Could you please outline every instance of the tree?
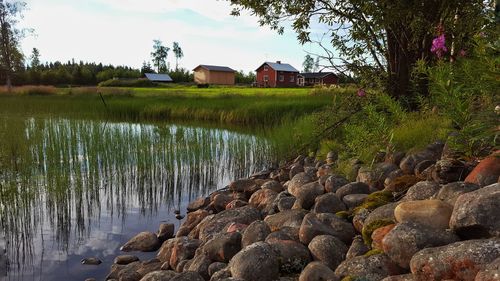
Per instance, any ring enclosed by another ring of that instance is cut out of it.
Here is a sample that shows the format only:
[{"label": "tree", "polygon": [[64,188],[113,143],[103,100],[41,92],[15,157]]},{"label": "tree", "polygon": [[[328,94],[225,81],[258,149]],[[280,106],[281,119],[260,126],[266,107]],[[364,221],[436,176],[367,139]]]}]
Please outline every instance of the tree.
[{"label": "tree", "polygon": [[141,75],[144,75],[146,73],[153,73],[155,72],[150,63],[151,62],[148,62],[144,61],[142,66],[141,69]]},{"label": "tree", "polygon": [[38,49],[37,48],[33,48],[32,51],[32,53],[30,57],[31,63],[31,68],[35,70],[37,70],[40,66],[40,53]]},{"label": "tree", "polygon": [[309,55],[306,55],[304,60],[303,65],[304,72],[311,72],[313,68],[314,64],[314,61],[313,57],[308,54]]},{"label": "tree", "polygon": [[320,58],[318,57],[316,57],[316,59],[314,63],[313,72],[319,72],[320,70]]},{"label": "tree", "polygon": [[239,15],[242,10],[250,10],[253,15],[258,15],[260,25],[268,25],[282,34],[284,30],[283,21],[291,21],[300,43],[310,42],[310,27],[313,20],[328,28],[324,35],[329,39],[327,44],[320,40],[316,41],[323,50],[322,60],[327,61],[338,73],[362,75],[366,73],[368,77],[382,78],[385,87],[392,96],[403,99],[412,96],[411,74],[412,68],[419,59],[432,63],[436,59],[430,51],[433,38],[437,35],[436,27],[441,26],[445,27],[446,37],[452,39],[455,49],[470,48],[472,35],[477,32],[484,23],[485,13],[492,9],[481,0],[431,0],[409,1],[377,0],[293,0],[289,1],[277,0],[262,1],[258,0],[229,0],[234,6],[233,15]]},{"label": "tree", "polygon": [[153,52],[151,52],[151,57],[152,55],[154,65],[156,68],[158,73],[164,72],[168,71],[167,62],[168,53],[170,49],[170,48],[167,47],[162,45],[162,41],[158,40],[153,40],[154,44],[153,45]]},{"label": "tree", "polygon": [[183,51],[180,46],[178,42],[173,42],[173,50],[176,60],[176,68],[175,66],[176,72],[178,69],[178,60],[179,60],[184,56]]},{"label": "tree", "polygon": [[12,85],[12,76],[16,70],[23,68],[23,56],[20,50],[19,42],[23,35],[23,31],[15,27],[22,16],[22,13],[26,7],[26,3],[18,1],[12,1],[8,2],[3,0],[0,0],[0,66],[1,74],[4,76],[8,90],[11,91]]}]

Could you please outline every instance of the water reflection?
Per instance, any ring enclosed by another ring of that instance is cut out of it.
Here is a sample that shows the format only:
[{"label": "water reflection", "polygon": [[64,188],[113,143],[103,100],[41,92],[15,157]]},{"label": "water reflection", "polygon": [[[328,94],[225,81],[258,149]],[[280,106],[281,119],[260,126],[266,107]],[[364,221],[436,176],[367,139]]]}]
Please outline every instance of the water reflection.
[{"label": "water reflection", "polygon": [[69,274],[67,278],[85,279],[88,269],[82,269],[78,262],[81,256],[96,255],[105,259],[115,254],[118,246],[132,234],[153,227],[152,232],[160,221],[171,219],[170,214],[171,209],[184,207],[189,200],[224,186],[232,179],[242,177],[262,169],[271,159],[271,150],[265,141],[256,137],[224,130],[168,125],[153,125],[58,119],[46,119],[0,118],[0,222],[9,261],[8,277],[0,280],[53,280],[51,276],[61,276],[63,267]]}]

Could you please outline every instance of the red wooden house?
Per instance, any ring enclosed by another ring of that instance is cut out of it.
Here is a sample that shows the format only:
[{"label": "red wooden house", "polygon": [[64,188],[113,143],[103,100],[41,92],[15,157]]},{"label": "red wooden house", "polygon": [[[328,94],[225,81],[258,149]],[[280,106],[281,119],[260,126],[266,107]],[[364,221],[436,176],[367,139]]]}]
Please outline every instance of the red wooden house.
[{"label": "red wooden house", "polygon": [[281,63],[281,61],[277,61],[276,63],[268,62],[263,63],[256,71],[256,85],[260,87],[293,87],[297,86],[297,78],[299,71],[289,64]]},{"label": "red wooden house", "polygon": [[338,76],[331,72],[317,72],[313,73],[300,73],[298,76],[297,84],[300,86],[311,86],[320,85],[327,86],[334,85],[338,84]]}]

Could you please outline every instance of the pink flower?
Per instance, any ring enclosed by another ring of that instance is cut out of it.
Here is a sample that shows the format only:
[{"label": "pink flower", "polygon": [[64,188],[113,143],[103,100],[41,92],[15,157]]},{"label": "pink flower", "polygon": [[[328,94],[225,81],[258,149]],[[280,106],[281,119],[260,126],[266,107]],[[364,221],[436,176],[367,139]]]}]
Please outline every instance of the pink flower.
[{"label": "pink flower", "polygon": [[442,34],[441,35],[435,38],[432,43],[431,52],[436,54],[438,58],[440,58],[448,51],[445,44],[445,36],[446,35]]},{"label": "pink flower", "polygon": [[357,94],[359,97],[365,97],[366,95],[366,93],[364,89],[363,88],[359,88],[361,89],[358,89]]},{"label": "pink flower", "polygon": [[462,49],[460,50],[458,55],[461,57],[465,57],[467,53],[465,50]]}]

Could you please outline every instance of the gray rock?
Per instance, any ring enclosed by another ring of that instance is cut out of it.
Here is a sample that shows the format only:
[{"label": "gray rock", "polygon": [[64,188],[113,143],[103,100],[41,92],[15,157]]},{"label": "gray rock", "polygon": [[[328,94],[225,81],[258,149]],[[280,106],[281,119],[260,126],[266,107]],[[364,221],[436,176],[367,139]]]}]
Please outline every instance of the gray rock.
[{"label": "gray rock", "polygon": [[180,238],[175,238],[165,241],[157,254],[157,258],[162,262],[169,262],[170,268],[175,269],[180,261],[190,259],[194,257],[196,249],[201,245],[201,241],[197,239],[191,239],[187,237],[178,237]]},{"label": "gray rock", "polygon": [[432,171],[432,177],[435,181],[441,183],[439,184],[444,184],[452,182],[460,181],[464,180],[470,171],[470,167],[466,166],[464,162],[458,160],[452,159],[443,159],[437,161]]},{"label": "gray rock", "polygon": [[379,189],[383,188],[384,182],[390,173],[398,169],[397,165],[390,163],[378,163],[372,168],[362,167],[358,172],[357,181],[365,183],[369,186],[374,188]]},{"label": "gray rock", "polygon": [[233,201],[233,197],[230,196],[230,195],[222,194],[223,193],[215,195],[212,203],[217,211],[218,212],[225,210],[227,205],[232,201]]},{"label": "gray rock", "polygon": [[445,184],[440,190],[434,198],[437,199],[444,201],[453,206],[460,195],[469,192],[479,189],[479,186],[475,184],[462,182],[453,182],[451,183]]},{"label": "gray rock", "polygon": [[404,275],[399,275],[389,276],[381,280],[384,281],[415,281],[414,276],[411,274],[402,274]]},{"label": "gray rock", "polygon": [[139,261],[139,259],[137,256],[131,255],[120,255],[116,257],[115,256],[114,263],[117,264],[124,265],[137,261]]},{"label": "gray rock", "polygon": [[273,180],[265,183],[260,187],[263,189],[270,189],[278,193],[282,192],[284,189],[284,187],[277,181]]},{"label": "gray rock", "polygon": [[217,272],[226,268],[227,266],[227,264],[225,263],[219,262],[215,262],[211,264],[210,264],[208,268],[208,272],[209,276],[212,276]]},{"label": "gray rock", "polygon": [[403,268],[409,269],[410,261],[414,254],[420,250],[428,247],[432,247],[446,245],[454,242],[459,241],[459,237],[449,230],[443,230],[429,227],[421,224],[411,223],[399,223],[387,234],[385,236],[382,241],[383,250],[396,264]]},{"label": "gray rock", "polygon": [[162,223],[161,225],[160,223],[159,229],[157,235],[159,242],[162,243],[167,240],[174,237],[175,229],[175,228],[174,224],[168,223]]},{"label": "gray rock", "polygon": [[375,209],[371,212],[369,214],[364,221],[364,225],[368,225],[376,221],[381,220],[389,220],[396,221],[394,214],[394,211],[398,204],[399,206],[399,202],[393,202],[395,203],[390,203],[379,207]]},{"label": "gray rock", "polygon": [[277,240],[292,240],[297,242],[301,241],[299,239],[299,228],[293,227],[283,227],[279,230],[271,233],[266,237],[265,242],[271,243],[272,241]]},{"label": "gray rock", "polygon": [[207,280],[210,278],[208,270],[209,267],[212,262],[210,258],[207,254],[202,251],[198,251],[194,258],[187,263],[184,267],[182,271],[190,271],[198,273],[199,275],[203,277],[203,279]]},{"label": "gray rock", "polygon": [[159,271],[154,271],[147,274],[142,278],[141,277],[140,281],[169,281],[174,277],[178,274],[177,273],[173,271],[167,270],[157,270]]},{"label": "gray rock", "polygon": [[351,194],[369,194],[370,192],[369,186],[367,184],[360,182],[354,182],[343,186],[336,191],[336,195],[340,198],[338,199],[343,199],[344,196]]},{"label": "gray rock", "polygon": [[417,280],[442,280],[446,279],[461,280],[473,280],[479,271],[485,269],[488,264],[492,262],[500,256],[500,239],[486,239],[484,240],[472,240],[457,242],[444,246],[424,249],[416,253],[412,258],[410,262],[411,271]]},{"label": "gray rock", "polygon": [[294,164],[290,167],[289,176],[290,179],[293,179],[294,176],[300,173],[304,172],[304,166],[298,163],[296,164]]},{"label": "gray rock", "polygon": [[370,281],[377,281],[382,279],[388,276],[401,274],[404,273],[404,270],[400,268],[390,260],[388,256],[384,254],[379,254],[375,255],[365,256],[360,256],[349,259],[346,260],[339,265],[335,271],[336,277],[343,278],[347,276],[357,277],[361,277],[365,280]]},{"label": "gray rock", "polygon": [[125,251],[138,251],[147,252],[156,251],[161,245],[156,234],[151,232],[141,232],[128,241],[127,243],[120,248],[120,250]]},{"label": "gray rock", "polygon": [[231,182],[229,186],[229,190],[235,192],[241,192],[247,194],[248,198],[256,191],[260,188],[257,184],[255,180],[251,179],[242,179]]},{"label": "gray rock", "polygon": [[187,271],[189,272],[184,272],[179,274],[171,279],[169,280],[172,281],[204,281],[203,277],[199,274],[195,272],[193,272]]},{"label": "gray rock", "polygon": [[349,183],[349,181],[344,177],[337,175],[331,175],[333,176],[329,176],[325,182],[325,186],[324,184],[325,190],[326,192],[330,192],[334,193],[341,187]]},{"label": "gray rock", "polygon": [[266,216],[264,220],[268,225],[272,231],[276,231],[286,226],[295,227],[300,227],[301,224],[304,217],[308,212],[304,210],[294,209],[296,210],[286,210],[273,215]]},{"label": "gray rock", "polygon": [[441,187],[439,184],[433,181],[422,181],[417,183],[408,189],[406,196],[401,200],[403,201],[407,201],[424,200],[432,198],[434,195],[438,193]]},{"label": "gray rock", "polygon": [[340,263],[345,260],[348,249],[346,245],[336,237],[329,235],[320,235],[313,238],[309,244],[308,248],[312,256],[315,261],[320,261],[327,265],[330,269],[335,270]]},{"label": "gray rock", "polygon": [[348,209],[353,209],[358,206],[361,205],[368,196],[368,194],[351,194],[344,196],[342,201],[344,202],[345,206],[347,206]]},{"label": "gray rock", "polygon": [[290,240],[270,240],[269,243],[278,256],[280,272],[285,273],[300,273],[303,269],[311,260],[311,256],[308,249],[302,244],[296,241]]},{"label": "gray rock", "polygon": [[296,174],[293,178],[292,178],[288,184],[287,188],[289,193],[295,196],[296,193],[299,188],[308,183],[313,182],[313,178],[305,173],[304,172]]},{"label": "gray rock", "polygon": [[216,235],[203,246],[203,250],[212,261],[223,262],[228,263],[231,258],[239,251],[241,250],[241,246],[242,236],[239,232],[234,232],[230,233],[221,233]]},{"label": "gray rock", "polygon": [[324,193],[324,188],[317,182],[313,182],[302,185],[300,188],[295,188],[295,193],[291,193],[297,198],[294,204],[293,209],[303,209],[307,210],[311,208],[314,204],[316,198]]},{"label": "gray rock", "polygon": [[363,238],[359,235],[358,235],[354,237],[353,241],[346,254],[346,259],[350,259],[359,256],[363,255],[369,251],[370,250],[366,245],[363,240]]},{"label": "gray rock", "polygon": [[460,236],[467,239],[476,238],[500,237],[500,184],[497,183],[471,192],[460,195],[457,200],[450,219],[450,227]]},{"label": "gray rock", "polygon": [[210,281],[219,281],[226,280],[231,277],[231,272],[229,267],[227,265],[226,267],[212,274]]},{"label": "gray rock", "polygon": [[272,209],[275,198],[277,197],[278,193],[270,189],[261,189],[253,193],[248,202],[252,206],[258,209],[259,210],[263,211],[263,214],[266,214]]},{"label": "gray rock", "polygon": [[272,281],[279,278],[279,264],[277,254],[268,243],[262,242],[257,242],[243,249],[231,259],[229,265],[232,277],[248,280]]},{"label": "gray rock", "polygon": [[202,220],[209,216],[209,212],[205,210],[199,210],[188,213],[186,218],[184,222],[181,225],[177,232],[176,237],[180,237],[188,235],[189,233],[199,225]]},{"label": "gray rock", "polygon": [[496,281],[500,280],[500,257],[499,257],[487,265],[480,271],[479,271],[474,280],[475,281]]},{"label": "gray rock", "polygon": [[210,201],[210,197],[203,197],[196,199],[196,200],[189,203],[187,207],[187,211],[190,212],[197,211],[195,210],[201,209],[209,205]]},{"label": "gray rock", "polygon": [[250,224],[245,230],[242,236],[241,243],[241,244],[243,248],[256,242],[263,241],[265,240],[267,236],[271,233],[271,230],[267,224],[263,221],[255,221]]},{"label": "gray rock", "polygon": [[310,263],[306,266],[302,272],[299,277],[299,281],[310,281],[323,280],[327,281],[328,280],[332,280],[336,281],[338,280],[333,271],[323,263],[315,261]]},{"label": "gray rock", "polygon": [[327,213],[323,213],[319,214],[310,213],[305,216],[300,227],[299,234],[299,238],[301,243],[308,245],[313,238],[319,235],[330,235],[335,236],[341,240],[346,243],[350,243],[355,234],[354,233],[354,229],[350,223],[346,222],[339,218],[335,215]]},{"label": "gray rock", "polygon": [[81,260],[81,263],[84,265],[98,265],[102,263],[102,262],[99,258],[93,257],[89,257],[91,258],[85,258]]},{"label": "gray rock", "polygon": [[341,211],[345,211],[346,207],[344,203],[333,193],[327,193],[316,197],[314,206],[312,210],[315,213],[335,213]]},{"label": "gray rock", "polygon": [[290,197],[284,197],[279,199],[277,203],[278,210],[281,212],[292,209],[293,206],[296,200],[296,198],[292,196],[288,196]]}]

